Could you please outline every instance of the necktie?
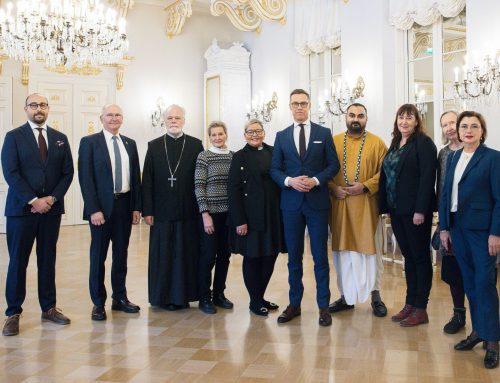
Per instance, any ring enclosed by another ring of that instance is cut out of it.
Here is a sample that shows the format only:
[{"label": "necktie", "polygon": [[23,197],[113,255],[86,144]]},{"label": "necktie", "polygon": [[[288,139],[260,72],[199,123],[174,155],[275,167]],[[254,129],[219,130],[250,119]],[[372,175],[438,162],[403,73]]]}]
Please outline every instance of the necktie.
[{"label": "necktie", "polygon": [[301,159],[304,159],[306,151],[305,133],[304,128],[304,124],[299,124],[300,128],[299,139],[299,152]]},{"label": "necktie", "polygon": [[42,133],[43,129],[44,128],[36,128],[36,131],[37,129],[39,133],[38,138],[38,143],[40,155],[42,162],[46,162],[48,151],[47,144],[45,138]]},{"label": "necktie", "polygon": [[114,189],[115,193],[120,193],[122,189],[122,164],[120,150],[118,144],[118,139],[117,135],[112,137],[113,143],[114,154],[115,160],[115,180]]}]

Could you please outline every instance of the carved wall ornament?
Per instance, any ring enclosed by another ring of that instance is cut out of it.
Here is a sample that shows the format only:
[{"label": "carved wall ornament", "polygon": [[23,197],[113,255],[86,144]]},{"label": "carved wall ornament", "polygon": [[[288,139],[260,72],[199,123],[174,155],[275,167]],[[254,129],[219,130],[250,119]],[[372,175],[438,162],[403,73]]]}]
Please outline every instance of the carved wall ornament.
[{"label": "carved wall ornament", "polygon": [[217,16],[226,15],[234,26],[238,29],[244,31],[255,31],[259,33],[261,29],[260,27],[262,20],[271,21],[277,21],[282,24],[286,23],[287,0],[211,0],[211,4],[210,8],[212,15]]},{"label": "carved wall ornament", "polygon": [[108,0],[109,5],[115,9],[118,13],[118,17],[121,17],[126,18],[129,10],[130,9],[132,8],[134,4],[134,0]]},{"label": "carved wall ornament", "polygon": [[88,123],[87,134],[89,135],[94,133],[95,129],[95,125],[93,121],[89,121]]},{"label": "carved wall ornament", "polygon": [[30,65],[28,61],[24,61],[22,62],[21,73],[21,81],[22,85],[26,85],[25,86],[29,84],[29,73]]},{"label": "carved wall ornament", "polygon": [[187,18],[191,17],[192,13],[192,5],[191,7],[192,0],[177,0],[163,9],[167,12],[166,31],[167,37],[170,38],[174,37],[176,35],[180,34]]},{"label": "carved wall ornament", "polygon": [[83,76],[98,75],[103,71],[99,67],[87,65],[80,67],[74,66],[70,67],[66,67],[63,65],[59,65],[52,67],[44,67],[48,70],[60,74],[85,75]]}]

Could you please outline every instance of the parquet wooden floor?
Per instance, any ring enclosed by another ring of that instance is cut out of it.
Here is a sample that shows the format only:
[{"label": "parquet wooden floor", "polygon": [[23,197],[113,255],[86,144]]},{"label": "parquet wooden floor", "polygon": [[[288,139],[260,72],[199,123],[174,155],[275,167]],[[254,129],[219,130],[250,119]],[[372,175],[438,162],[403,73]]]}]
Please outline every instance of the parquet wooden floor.
[{"label": "parquet wooden floor", "polygon": [[[305,294],[302,307],[302,316],[285,325],[277,325],[275,313],[266,318],[251,315],[248,309],[248,298],[241,276],[241,256],[232,256],[226,294],[236,304],[233,310],[220,310],[216,315],[206,315],[199,311],[196,304],[181,312],[169,312],[149,307],[147,299],[147,251],[149,231],[145,224],[133,229],[129,254],[128,297],[143,308],[139,314],[112,312],[108,304],[108,321],[94,323],[90,318],[92,305],[88,291],[88,259],[89,231],[87,226],[63,227],[59,242],[57,268],[58,305],[73,321],[68,327],[41,322],[37,294],[36,262],[34,254],[29,267],[28,292],[21,321],[21,334],[13,337],[0,337],[0,382],[10,383],[23,382],[209,382],[405,382],[500,382],[500,369],[486,371],[482,364],[484,352],[479,345],[474,351],[458,353],[453,350],[453,345],[465,336],[465,330],[456,335],[446,335],[441,330],[453,311],[447,286],[439,278],[439,270],[435,273],[429,308],[430,323],[416,328],[401,328],[390,320],[390,315],[400,309],[403,304],[405,285],[400,265],[385,263],[382,296],[389,310],[387,318],[374,318],[368,301],[352,310],[334,315],[332,327],[326,328],[319,327],[311,256],[305,256]],[[268,290],[268,298],[284,308],[288,301],[286,256],[280,256]],[[0,238],[0,287],[4,288],[8,257],[3,234]],[[332,300],[338,297],[333,266],[331,276]],[[1,293],[0,307],[5,310],[5,297]],[[109,290],[109,266],[106,282]]]}]

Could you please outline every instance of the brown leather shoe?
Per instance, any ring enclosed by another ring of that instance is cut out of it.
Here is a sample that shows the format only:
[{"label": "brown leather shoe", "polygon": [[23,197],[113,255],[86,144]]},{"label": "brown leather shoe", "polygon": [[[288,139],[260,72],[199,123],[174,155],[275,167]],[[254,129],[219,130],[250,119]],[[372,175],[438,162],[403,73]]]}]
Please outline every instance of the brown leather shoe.
[{"label": "brown leather shoe", "polygon": [[430,322],[429,321],[426,309],[415,308],[411,314],[405,319],[400,322],[400,326],[405,327],[411,327],[426,323]]},{"label": "brown leather shoe", "polygon": [[332,322],[332,318],[328,308],[323,308],[319,309],[319,325],[325,327],[331,326]]},{"label": "brown leather shoe", "polygon": [[287,307],[277,319],[278,324],[279,323],[285,323],[290,321],[294,318],[301,315],[301,309],[299,305],[298,307],[289,305]]},{"label": "brown leather shoe", "polygon": [[71,322],[69,318],[65,316],[59,308],[54,307],[45,312],[42,312],[41,318],[45,321],[50,321],[60,325],[66,325],[71,323],[69,322]]},{"label": "brown leather shoe", "polygon": [[400,322],[408,317],[413,312],[414,308],[414,307],[408,304],[405,304],[405,305],[401,311],[397,314],[391,317],[391,320],[395,322]]},{"label": "brown leather shoe", "polygon": [[14,336],[19,334],[19,320],[21,316],[21,314],[16,314],[9,316],[5,321],[5,323],[2,332],[3,336]]}]

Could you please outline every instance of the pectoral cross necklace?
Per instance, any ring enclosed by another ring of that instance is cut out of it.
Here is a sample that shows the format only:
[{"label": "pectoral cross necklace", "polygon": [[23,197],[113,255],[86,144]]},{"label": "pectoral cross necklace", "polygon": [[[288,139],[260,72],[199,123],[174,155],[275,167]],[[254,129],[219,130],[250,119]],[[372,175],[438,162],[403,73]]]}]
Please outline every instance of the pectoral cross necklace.
[{"label": "pectoral cross necklace", "polygon": [[172,189],[174,185],[174,181],[178,180],[174,176],[178,168],[181,161],[182,155],[184,150],[186,139],[185,134],[184,137],[183,143],[182,147],[178,162],[177,163],[173,172],[172,171],[171,166],[169,160],[167,147],[166,136],[167,136],[165,133],[164,140],[164,146],[167,160],[168,168],[169,168],[170,176],[168,179],[170,182]]}]

